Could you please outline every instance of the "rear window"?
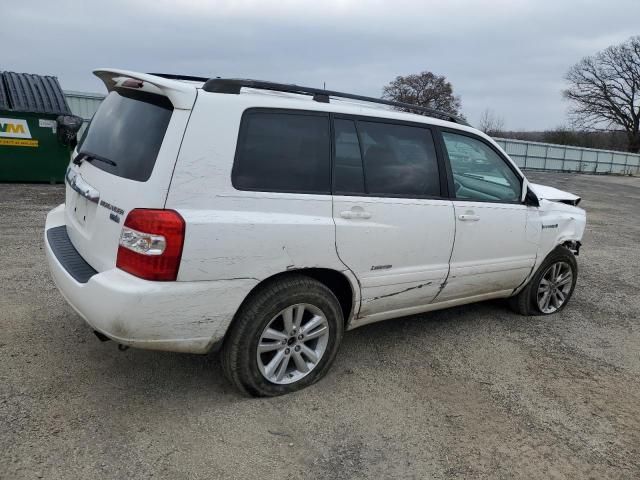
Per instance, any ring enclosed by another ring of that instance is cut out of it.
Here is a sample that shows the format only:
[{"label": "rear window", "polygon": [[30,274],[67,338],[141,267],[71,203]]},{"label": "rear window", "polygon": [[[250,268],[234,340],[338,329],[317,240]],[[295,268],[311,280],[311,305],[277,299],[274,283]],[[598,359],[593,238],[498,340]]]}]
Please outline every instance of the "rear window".
[{"label": "rear window", "polygon": [[263,111],[245,112],[242,121],[232,177],[234,187],[241,190],[330,194],[331,155],[329,115],[302,112],[298,113]]},{"label": "rear window", "polygon": [[79,154],[94,158],[87,158],[94,166],[117,176],[138,181],[146,181],[150,177],[174,108],[166,97],[140,92],[119,90],[109,93],[94,116],[78,147]]}]

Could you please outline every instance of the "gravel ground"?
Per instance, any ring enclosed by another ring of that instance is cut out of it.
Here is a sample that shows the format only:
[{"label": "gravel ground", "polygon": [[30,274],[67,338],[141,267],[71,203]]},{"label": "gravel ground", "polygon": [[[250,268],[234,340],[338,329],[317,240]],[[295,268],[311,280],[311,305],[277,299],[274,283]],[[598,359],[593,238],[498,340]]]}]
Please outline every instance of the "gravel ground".
[{"label": "gravel ground", "polygon": [[501,302],[489,302],[371,325],[347,333],[334,367],[323,381],[299,393],[273,399],[248,399],[238,396],[222,377],[218,357],[131,350],[121,353],[112,342],[100,343],[59,294],[46,271],[42,239],[45,212],[63,200],[62,187],[45,185],[0,185],[0,479],[53,478],[166,478],[170,479],[263,478],[363,479],[368,478],[621,478],[640,479],[640,299],[639,294],[640,178],[532,173],[531,179],[582,195],[589,216],[576,291],[569,307],[557,316],[526,318],[510,313]]}]

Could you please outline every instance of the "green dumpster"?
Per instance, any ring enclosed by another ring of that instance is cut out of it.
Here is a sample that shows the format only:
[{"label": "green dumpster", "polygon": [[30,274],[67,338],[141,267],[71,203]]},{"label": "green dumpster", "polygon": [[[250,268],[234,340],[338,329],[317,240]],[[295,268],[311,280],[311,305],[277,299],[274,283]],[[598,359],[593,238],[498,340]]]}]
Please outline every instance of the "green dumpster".
[{"label": "green dumpster", "polygon": [[56,77],[10,72],[0,72],[0,182],[62,182],[70,157],[70,149],[58,140],[56,118],[60,115],[72,115]]}]

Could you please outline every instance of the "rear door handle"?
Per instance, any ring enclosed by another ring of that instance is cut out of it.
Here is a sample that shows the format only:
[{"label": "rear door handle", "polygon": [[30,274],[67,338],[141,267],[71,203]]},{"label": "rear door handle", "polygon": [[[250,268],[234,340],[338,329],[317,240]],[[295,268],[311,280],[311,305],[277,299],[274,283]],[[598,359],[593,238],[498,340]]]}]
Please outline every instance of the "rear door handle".
[{"label": "rear door handle", "polygon": [[360,207],[353,207],[353,209],[340,212],[340,217],[347,219],[367,219],[371,218],[371,213],[364,210]]},{"label": "rear door handle", "polygon": [[480,219],[481,218],[477,215],[473,214],[461,214],[459,215],[458,216],[459,220],[464,221],[479,221]]}]

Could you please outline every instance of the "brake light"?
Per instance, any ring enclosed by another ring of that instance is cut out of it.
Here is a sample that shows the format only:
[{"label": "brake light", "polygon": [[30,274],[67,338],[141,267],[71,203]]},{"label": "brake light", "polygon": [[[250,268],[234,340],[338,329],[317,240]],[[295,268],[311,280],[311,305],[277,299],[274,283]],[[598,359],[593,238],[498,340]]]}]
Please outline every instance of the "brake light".
[{"label": "brake light", "polygon": [[184,242],[185,226],[184,219],[174,210],[133,209],[127,216],[121,233],[117,256],[116,267],[143,279],[158,281],[176,281]]},{"label": "brake light", "polygon": [[122,82],[122,86],[132,88],[142,88],[144,84],[144,82],[140,80],[132,79],[127,79]]}]

